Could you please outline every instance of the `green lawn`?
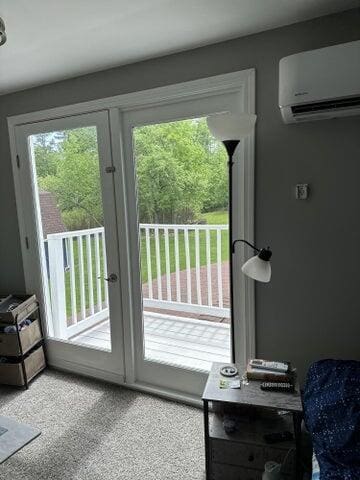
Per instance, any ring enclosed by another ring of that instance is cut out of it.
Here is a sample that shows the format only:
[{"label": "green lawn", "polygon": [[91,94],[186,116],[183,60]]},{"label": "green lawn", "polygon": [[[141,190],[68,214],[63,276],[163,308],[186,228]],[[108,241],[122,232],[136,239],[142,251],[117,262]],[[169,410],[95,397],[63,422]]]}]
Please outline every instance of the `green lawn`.
[{"label": "green lawn", "polygon": [[205,213],[201,215],[201,218],[205,220],[208,225],[219,225],[228,224],[228,211],[224,211],[220,210],[221,211],[217,211]]},{"label": "green lawn", "polygon": [[[76,240],[73,244],[74,252],[74,261],[77,311],[80,312],[80,284],[79,279],[80,273],[78,244]],[[228,215],[226,211],[217,211],[204,214],[201,217],[210,225],[214,225],[227,224]],[[145,235],[141,235],[141,274],[143,283],[148,282]],[[186,267],[185,246],[184,233],[179,231],[179,269],[183,271]],[[173,231],[169,230],[169,242],[170,272],[175,272],[175,243]],[[87,267],[86,244],[84,239],[83,243],[84,261],[85,297],[86,308],[90,305],[88,282]],[[152,234],[150,238],[151,266],[151,275],[152,279],[156,278],[157,272],[154,235]],[[166,273],[165,245],[165,239],[162,231],[160,230],[159,235],[161,270],[162,275]],[[205,232],[200,232],[199,237],[199,249],[200,265],[206,265],[206,245]],[[221,256],[223,262],[229,258],[228,244],[228,231],[221,231]],[[217,262],[217,235],[215,230],[210,233],[210,244],[211,263]],[[67,315],[71,316],[71,304],[70,271],[65,272],[66,295]],[[91,239],[92,255],[93,281],[94,302],[96,306],[97,302],[95,256],[95,240]],[[195,233],[190,231],[189,235],[190,266],[195,268]],[[100,275],[104,277],[103,266],[102,244],[100,239]],[[104,300],[104,282],[101,282],[102,297]]]}]

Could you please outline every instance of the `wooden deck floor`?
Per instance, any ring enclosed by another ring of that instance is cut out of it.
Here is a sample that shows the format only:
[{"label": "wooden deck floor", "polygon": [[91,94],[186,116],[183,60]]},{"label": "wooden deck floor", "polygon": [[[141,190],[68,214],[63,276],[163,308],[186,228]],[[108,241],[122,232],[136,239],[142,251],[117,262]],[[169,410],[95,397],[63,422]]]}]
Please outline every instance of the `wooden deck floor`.
[{"label": "wooden deck floor", "polygon": [[[149,312],[144,312],[145,347],[145,358],[149,360],[183,367],[191,369],[210,370],[212,362],[222,362],[226,363],[230,361],[230,332],[229,325],[225,324],[174,316],[172,315]],[[109,321],[108,320],[71,339],[75,343],[110,350],[111,346]]]}]

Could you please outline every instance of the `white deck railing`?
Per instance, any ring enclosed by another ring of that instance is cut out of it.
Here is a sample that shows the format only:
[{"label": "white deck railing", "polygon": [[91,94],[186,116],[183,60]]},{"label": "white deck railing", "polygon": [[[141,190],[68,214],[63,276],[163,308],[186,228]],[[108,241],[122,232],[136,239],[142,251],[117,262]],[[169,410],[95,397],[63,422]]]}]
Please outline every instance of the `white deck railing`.
[{"label": "white deck railing", "polygon": [[[223,275],[223,248],[227,248],[227,242],[223,237],[228,229],[228,225],[176,225],[140,224],[140,235],[144,275],[143,282],[143,297],[144,307],[159,308],[228,317],[229,309],[225,301],[224,294],[229,282]],[[54,333],[56,337],[66,339],[81,332],[108,317],[108,302],[106,254],[104,227],[48,235],[46,240],[48,253],[48,269]]]}]

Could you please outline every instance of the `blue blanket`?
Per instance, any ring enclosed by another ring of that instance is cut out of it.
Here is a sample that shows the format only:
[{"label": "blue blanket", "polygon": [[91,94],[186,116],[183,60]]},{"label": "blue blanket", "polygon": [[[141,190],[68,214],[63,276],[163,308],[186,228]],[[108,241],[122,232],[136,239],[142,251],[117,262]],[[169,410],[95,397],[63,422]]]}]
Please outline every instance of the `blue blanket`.
[{"label": "blue blanket", "polygon": [[314,451],[320,466],[320,480],[360,480],[360,362],[356,361],[325,360],[314,363],[309,370],[303,399],[304,407],[305,423],[312,437]]}]

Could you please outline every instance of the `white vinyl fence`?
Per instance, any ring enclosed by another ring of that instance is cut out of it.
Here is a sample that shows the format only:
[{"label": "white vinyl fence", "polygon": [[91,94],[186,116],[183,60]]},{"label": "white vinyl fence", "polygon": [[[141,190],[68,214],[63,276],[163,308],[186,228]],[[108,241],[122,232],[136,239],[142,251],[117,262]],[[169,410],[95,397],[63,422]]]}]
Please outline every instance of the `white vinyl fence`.
[{"label": "white vinyl fence", "polygon": [[[229,318],[228,295],[229,278],[224,278],[224,269],[227,276],[227,262],[224,262],[223,253],[228,246],[227,237],[228,225],[176,225],[140,224],[140,235],[144,275],[143,292],[144,307],[205,314]],[[47,260],[54,333],[56,337],[65,339],[80,333],[84,330],[107,318],[109,314],[108,306],[107,269],[104,227],[47,235],[46,244]]]}]

